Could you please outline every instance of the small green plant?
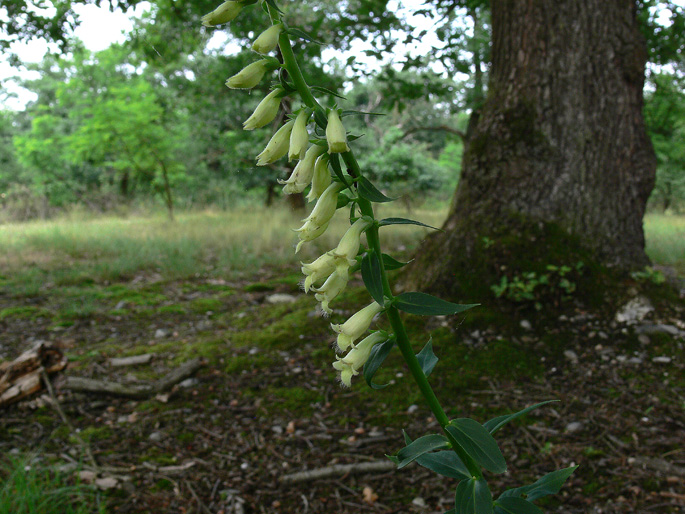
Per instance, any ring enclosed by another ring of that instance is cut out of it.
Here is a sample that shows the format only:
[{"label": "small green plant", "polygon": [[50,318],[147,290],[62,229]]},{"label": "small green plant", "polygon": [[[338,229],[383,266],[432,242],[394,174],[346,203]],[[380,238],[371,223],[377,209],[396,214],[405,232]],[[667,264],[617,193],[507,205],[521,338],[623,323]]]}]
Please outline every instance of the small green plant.
[{"label": "small green plant", "polygon": [[630,274],[633,279],[637,281],[646,282],[650,282],[656,285],[659,285],[664,283],[666,279],[664,275],[661,271],[647,265],[643,270],[635,271],[631,272]]},{"label": "small green plant", "polygon": [[16,458],[4,456],[0,462],[0,514],[89,514],[106,512],[104,505],[100,504],[97,497],[97,493],[93,488],[72,480],[66,475],[54,469],[35,462],[31,457]]},{"label": "small green plant", "polygon": [[[399,350],[420,392],[441,428],[441,432],[424,435],[413,441],[405,432],[404,447],[390,457],[399,470],[414,462],[441,475],[458,480],[452,514],[534,514],[542,512],[533,502],[542,497],[558,492],[577,466],[550,472],[532,484],[506,490],[495,500],[487,482],[486,473],[501,474],[507,471],[506,460],[493,436],[506,424],[549,402],[538,403],[515,413],[499,416],[482,424],[470,418],[449,419],[428,380],[438,361],[430,339],[417,354],[408,337],[402,315],[449,316],[466,311],[476,305],[458,305],[421,292],[393,293],[387,272],[406,265],[381,250],[380,228],[402,225],[415,225],[433,228],[421,222],[403,218],[377,219],[373,205],[392,201],[365,176],[350,145],[355,138],[347,134],[342,120],[346,115],[364,114],[341,110],[336,104],[324,108],[314,94],[329,96],[335,93],[307,84],[293,50],[291,39],[314,41],[312,37],[286,23],[283,12],[273,0],[260,2],[271,23],[251,46],[261,57],[226,82],[231,89],[252,89],[268,74],[278,69],[278,81],[244,124],[246,131],[264,127],[275,121],[284,98],[289,97],[293,113],[275,133],[257,159],[257,165],[269,165],[286,156],[298,162],[288,180],[282,182],[286,194],[302,193],[308,188],[307,200],[316,204],[296,232],[299,240],[296,251],[325,234],[338,209],[346,209],[350,225],[337,246],[311,262],[302,264],[305,292],[313,291],[323,313],[334,314],[331,305],[346,287],[351,276],[359,271],[372,301],[343,323],[330,325],[337,335],[335,360],[332,365],[343,387],[351,387],[354,378],[361,374],[369,387],[377,391],[389,385],[373,382],[376,373],[395,347]],[[246,6],[257,4],[257,0],[226,1],[202,19],[203,25],[211,27],[233,21]],[[385,316],[391,327],[369,332],[377,316]],[[547,269],[563,280],[571,268]],[[282,61],[268,55],[278,48]],[[571,289],[570,282],[558,287]],[[302,105],[295,107],[298,97]]]},{"label": "small green plant", "polygon": [[546,272],[540,273],[532,271],[517,275],[510,279],[506,275],[502,277],[500,283],[493,285],[491,289],[497,298],[505,298],[512,301],[522,303],[531,301],[537,310],[541,310],[543,305],[542,299],[553,298],[558,303],[573,294],[576,290],[576,283],[571,280],[571,275],[580,275],[584,267],[584,262],[578,262],[573,268],[566,265],[546,265]]}]

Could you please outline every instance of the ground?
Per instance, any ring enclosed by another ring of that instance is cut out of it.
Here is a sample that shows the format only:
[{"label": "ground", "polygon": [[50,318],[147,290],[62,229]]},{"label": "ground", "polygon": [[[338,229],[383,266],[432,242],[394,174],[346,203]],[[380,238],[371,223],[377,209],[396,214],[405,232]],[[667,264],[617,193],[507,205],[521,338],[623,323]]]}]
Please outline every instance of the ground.
[{"label": "ground", "polygon": [[[47,393],[4,409],[0,418],[0,455],[28,456],[35,465],[48,464],[73,478],[92,469],[83,454],[85,440],[97,464],[97,478],[114,478],[113,485],[91,500],[116,513],[323,513],[441,513],[451,508],[456,482],[418,467],[324,478],[293,484],[282,483],[284,475],[331,465],[380,461],[402,446],[402,428],[413,438],[439,429],[416,392],[397,354],[391,355],[376,379],[391,386],[372,392],[359,376],[350,389],[340,387],[331,366],[333,335],[327,323],[342,321],[369,300],[358,281],[347,290],[330,319],[319,317],[314,299],[300,291],[298,269],[274,264],[229,280],[200,273],[177,280],[149,270],[116,280],[84,279],[21,291],[6,274],[0,297],[0,358],[11,359],[40,339],[58,343],[70,360],[65,374],[134,384],[155,379],[192,358],[202,356],[207,364],[192,378],[166,394],[138,401],[60,391],[60,377],[53,379],[61,405],[74,431],[62,421]],[[439,362],[430,378],[450,417],[471,417],[480,421],[545,400],[560,400],[504,427],[498,440],[510,468],[506,475],[488,477],[494,492],[529,482],[552,470],[576,464],[580,466],[559,495],[539,504],[547,512],[582,513],[682,512],[685,501],[685,454],[684,303],[669,286],[652,284],[650,276],[628,279],[630,295],[648,298],[654,309],[637,323],[617,322],[613,314],[583,309],[582,299],[571,299],[559,310],[542,318],[531,305],[499,310],[497,301],[453,318],[407,318],[417,352],[430,333]],[[153,353],[151,364],[122,368],[110,367],[110,358]]]}]

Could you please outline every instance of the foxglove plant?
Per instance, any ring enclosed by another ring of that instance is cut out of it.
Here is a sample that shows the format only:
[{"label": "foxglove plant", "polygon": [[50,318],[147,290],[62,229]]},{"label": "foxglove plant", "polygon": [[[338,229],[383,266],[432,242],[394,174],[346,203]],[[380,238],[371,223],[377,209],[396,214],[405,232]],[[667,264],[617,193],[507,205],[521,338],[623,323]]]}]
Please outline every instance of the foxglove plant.
[{"label": "foxglove plant", "polygon": [[[262,5],[270,22],[251,47],[261,58],[227,81],[228,88],[253,89],[269,71],[280,69],[279,82],[244,123],[246,131],[264,127],[275,119],[283,98],[300,99],[302,107],[278,129],[265,148],[257,157],[259,166],[269,164],[288,155],[288,159],[299,161],[288,180],[282,182],[286,194],[301,193],[310,186],[307,200],[317,202],[297,232],[299,240],[296,249],[322,235],[338,209],[349,206],[350,227],[337,246],[310,263],[302,263],[305,292],[314,291],[323,311],[331,314],[330,305],[346,287],[352,274],[359,270],[372,301],[343,323],[330,325],[337,336],[334,367],[343,386],[350,387],[354,377],[361,374],[372,389],[383,389],[372,379],[390,352],[397,346],[417,386],[443,431],[412,440],[405,434],[405,446],[391,457],[400,469],[414,462],[444,476],[457,479],[454,508],[445,514],[534,514],[543,512],[533,502],[541,497],[558,492],[567,478],[574,472],[575,466],[548,473],[532,484],[506,490],[494,500],[483,471],[500,474],[507,471],[505,460],[493,436],[505,424],[549,402],[542,402],[515,413],[497,417],[482,424],[470,418],[448,419],[427,378],[438,362],[430,340],[417,355],[409,340],[400,312],[416,315],[454,315],[476,306],[455,304],[420,292],[393,294],[387,272],[405,265],[381,251],[379,228],[407,224],[433,228],[420,222],[402,218],[376,219],[373,204],[392,201],[363,176],[342,121],[344,113],[335,105],[324,108],[313,94],[323,89],[307,85],[293,51],[290,38],[309,37],[300,30],[289,27],[274,0],[262,0]],[[235,20],[244,8],[257,0],[226,1],[202,20],[205,26],[215,26]],[[370,330],[375,318],[380,315],[386,316],[393,331]],[[278,47],[282,62],[267,55]],[[366,238],[366,247],[360,241],[363,233]]]}]

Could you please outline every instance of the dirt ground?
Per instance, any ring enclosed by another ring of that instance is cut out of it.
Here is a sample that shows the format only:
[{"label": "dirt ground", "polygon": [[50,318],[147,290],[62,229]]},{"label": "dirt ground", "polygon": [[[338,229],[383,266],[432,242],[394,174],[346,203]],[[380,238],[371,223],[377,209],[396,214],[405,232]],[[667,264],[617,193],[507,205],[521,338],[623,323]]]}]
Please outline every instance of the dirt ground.
[{"label": "dirt ground", "polygon": [[[399,471],[386,468],[371,472],[354,472],[290,483],[283,482],[289,474],[335,465],[383,462],[402,446],[402,428],[414,438],[440,429],[417,395],[398,358],[389,359],[378,379],[392,382],[390,387],[374,393],[359,378],[350,390],[339,387],[331,366],[333,337],[326,319],[316,316],[314,299],[299,292],[295,279],[278,281],[276,273],[233,283],[215,280],[165,282],[154,276],[139,277],[125,284],[83,284],[71,289],[46,290],[29,298],[0,293],[0,357],[11,359],[40,340],[58,343],[70,360],[64,375],[87,377],[130,385],[148,383],[197,356],[206,360],[199,373],[163,394],[139,400],[61,390],[59,377],[54,378],[57,397],[73,430],[61,419],[48,392],[0,411],[0,455],[36,452],[40,460],[99,485],[111,513],[441,513],[452,508],[456,481],[436,475],[414,464]],[[560,400],[504,428],[498,440],[510,470],[504,475],[488,477],[494,495],[562,467],[580,465],[558,496],[538,503],[545,511],[564,513],[685,513],[685,320],[683,305],[656,304],[642,319],[628,323],[571,306],[551,321],[538,322],[532,312],[514,314],[515,323],[499,323],[495,316],[469,315],[412,324],[413,333],[431,332],[437,356],[444,357],[430,378],[451,416],[484,420],[547,399]],[[333,320],[349,315],[365,301],[360,290],[353,290],[343,300]],[[118,368],[110,365],[110,358],[152,353],[150,364]],[[91,300],[87,306],[71,301],[88,290]],[[87,445],[98,467],[92,467],[83,451]]]}]

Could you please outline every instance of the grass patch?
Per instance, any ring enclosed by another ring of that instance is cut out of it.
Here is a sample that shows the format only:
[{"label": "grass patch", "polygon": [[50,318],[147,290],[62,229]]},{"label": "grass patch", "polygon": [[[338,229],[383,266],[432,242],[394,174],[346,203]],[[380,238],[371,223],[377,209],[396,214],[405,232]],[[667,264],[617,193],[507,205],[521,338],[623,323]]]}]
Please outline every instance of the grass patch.
[{"label": "grass patch", "polygon": [[651,213],[645,216],[644,223],[646,242],[646,251],[651,260],[657,264],[673,266],[681,275],[685,275],[685,216],[681,216]]},{"label": "grass patch", "polygon": [[15,458],[6,456],[0,463],[0,514],[89,514],[106,512],[104,506],[99,501],[96,491],[92,488],[73,481],[68,476],[53,469],[34,462],[31,457]]}]

